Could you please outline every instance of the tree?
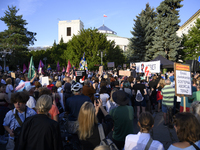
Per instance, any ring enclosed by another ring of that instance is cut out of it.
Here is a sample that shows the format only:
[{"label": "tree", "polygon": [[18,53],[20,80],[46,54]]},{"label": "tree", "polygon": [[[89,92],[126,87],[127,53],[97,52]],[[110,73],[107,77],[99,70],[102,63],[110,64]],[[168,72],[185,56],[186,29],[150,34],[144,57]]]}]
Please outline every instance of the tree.
[{"label": "tree", "polygon": [[183,56],[185,56],[185,60],[195,60],[193,59],[197,60],[200,55],[200,20],[199,17],[196,21],[195,26],[194,26],[189,30],[188,35],[183,36],[183,39],[182,39],[184,43],[184,47],[183,51],[185,55]]},{"label": "tree", "polygon": [[36,33],[29,31],[25,27],[28,23],[27,24],[26,20],[22,19],[22,15],[17,15],[17,12],[20,10],[13,6],[11,7],[8,6],[8,10],[5,11],[5,16],[1,17],[0,20],[5,22],[4,23],[7,25],[8,29],[3,31],[4,32],[0,32],[0,38],[1,36],[0,44],[1,50],[3,50],[12,54],[10,57],[11,57],[10,62],[11,65],[16,65],[16,63],[18,64],[21,58],[24,59],[20,55],[29,49],[27,47],[34,44],[34,41],[36,41],[35,37]]},{"label": "tree", "polygon": [[146,61],[150,60],[152,55],[150,51],[149,53],[149,48],[153,47],[152,46],[152,42],[154,33],[155,24],[154,17],[156,17],[156,13],[155,13],[154,9],[151,8],[147,2],[145,10],[141,10],[143,11],[138,15],[134,21],[135,23],[133,28],[133,32],[132,30],[131,33],[133,36],[130,40],[129,48],[126,54],[128,61],[132,61],[136,62],[141,61]]},{"label": "tree", "polygon": [[155,34],[153,38],[153,46],[150,50],[153,54],[153,58],[157,57],[158,55],[162,55],[163,57],[173,61],[175,61],[177,60],[178,52],[180,44],[180,38],[176,35],[176,31],[177,31],[179,27],[178,24],[180,22],[179,17],[179,12],[177,9],[181,8],[183,6],[180,4],[182,0],[164,0],[164,1],[160,3],[160,4],[157,8],[157,16],[155,20],[156,21],[156,25]]},{"label": "tree", "polygon": [[79,34],[80,35],[74,35],[70,41],[68,42],[67,51],[64,51],[64,53],[63,57],[64,57],[77,67],[78,67],[81,59],[85,51],[85,57],[87,61],[88,69],[97,69],[97,67],[95,67],[95,64],[101,64],[101,56],[100,52],[103,51],[104,56],[103,57],[103,65],[106,66],[107,62],[111,61],[115,61],[116,65],[121,64],[123,63],[125,59],[122,52],[117,45],[115,48],[115,44],[114,41],[108,41],[105,34],[101,33],[99,33],[97,29],[92,29],[88,28],[90,29],[82,29]]}]

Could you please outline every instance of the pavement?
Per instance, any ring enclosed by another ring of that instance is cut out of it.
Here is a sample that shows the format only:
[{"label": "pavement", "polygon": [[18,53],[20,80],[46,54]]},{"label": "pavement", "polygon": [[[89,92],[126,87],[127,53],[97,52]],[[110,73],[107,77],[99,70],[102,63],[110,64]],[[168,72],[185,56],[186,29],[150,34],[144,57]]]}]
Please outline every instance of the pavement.
[{"label": "pavement", "polygon": [[[151,135],[154,140],[157,140],[161,142],[164,146],[165,150],[167,150],[171,144],[176,143],[174,142],[178,142],[178,139],[174,128],[172,129],[171,129],[168,127],[166,127],[163,125],[164,121],[163,117],[163,113],[161,112],[157,113],[155,112],[153,113],[154,121],[154,126],[150,133],[151,133]],[[137,119],[134,119],[134,134],[137,134],[139,132],[139,128],[137,124]],[[0,145],[0,150],[6,150],[5,147],[7,145]]]}]

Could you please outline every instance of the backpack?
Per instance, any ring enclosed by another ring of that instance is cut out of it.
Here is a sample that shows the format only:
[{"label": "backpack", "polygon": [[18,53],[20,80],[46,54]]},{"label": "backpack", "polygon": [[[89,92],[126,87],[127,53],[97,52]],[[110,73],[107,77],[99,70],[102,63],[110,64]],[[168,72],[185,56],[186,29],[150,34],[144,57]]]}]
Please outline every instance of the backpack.
[{"label": "backpack", "polygon": [[109,146],[110,150],[119,150],[116,145],[115,145],[111,139],[107,138],[105,138],[105,136],[102,124],[99,124],[98,127],[100,137],[101,143],[100,141],[100,145],[105,145]]},{"label": "backpack", "polygon": [[135,98],[137,102],[139,102],[143,101],[144,98],[141,93],[140,90],[137,90],[137,93]]}]

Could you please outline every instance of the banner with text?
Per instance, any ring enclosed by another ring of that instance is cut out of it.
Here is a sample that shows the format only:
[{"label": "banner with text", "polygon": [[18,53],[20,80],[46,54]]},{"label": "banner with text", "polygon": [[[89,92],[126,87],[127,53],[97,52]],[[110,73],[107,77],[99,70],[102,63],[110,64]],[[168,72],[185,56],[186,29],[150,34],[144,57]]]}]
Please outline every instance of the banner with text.
[{"label": "banner with text", "polygon": [[[139,73],[145,73],[145,68],[148,67],[150,73],[160,73],[160,60],[158,61],[153,61],[145,62],[141,62],[135,63],[136,65],[136,72]],[[134,65],[132,64],[134,63],[130,63],[130,66]]]},{"label": "banner with text", "polygon": [[191,78],[190,65],[185,65],[177,63],[174,64],[175,80],[175,90],[176,96],[191,96],[192,94],[192,87]]}]

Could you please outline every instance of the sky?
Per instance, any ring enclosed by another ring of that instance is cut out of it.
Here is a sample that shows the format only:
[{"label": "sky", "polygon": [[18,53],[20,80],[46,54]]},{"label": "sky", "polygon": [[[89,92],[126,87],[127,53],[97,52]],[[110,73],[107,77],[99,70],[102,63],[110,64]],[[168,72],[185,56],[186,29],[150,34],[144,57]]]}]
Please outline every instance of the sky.
[{"label": "sky", "polygon": [[[0,0],[0,17],[3,17],[6,10],[8,10],[8,6],[16,6],[19,11],[17,15],[23,15],[23,19],[27,21],[28,24],[25,26],[29,31],[37,33],[36,37],[37,41],[32,45],[35,47],[42,46],[40,47],[48,46],[52,46],[55,39],[58,44],[58,22],[65,20],[76,20],[80,19],[84,24],[84,29],[91,28],[98,28],[103,25],[103,21],[106,26],[117,33],[118,36],[130,38],[132,37],[131,31],[134,25],[134,20],[138,14],[140,14],[143,9],[145,9],[146,3],[149,3],[152,8],[156,8],[163,0]],[[183,25],[186,21],[200,9],[200,0],[185,0],[181,3],[183,6],[179,11],[181,21],[179,25]],[[0,33],[8,28],[4,23],[4,22],[0,20]],[[103,17],[104,13],[108,17]]]}]

